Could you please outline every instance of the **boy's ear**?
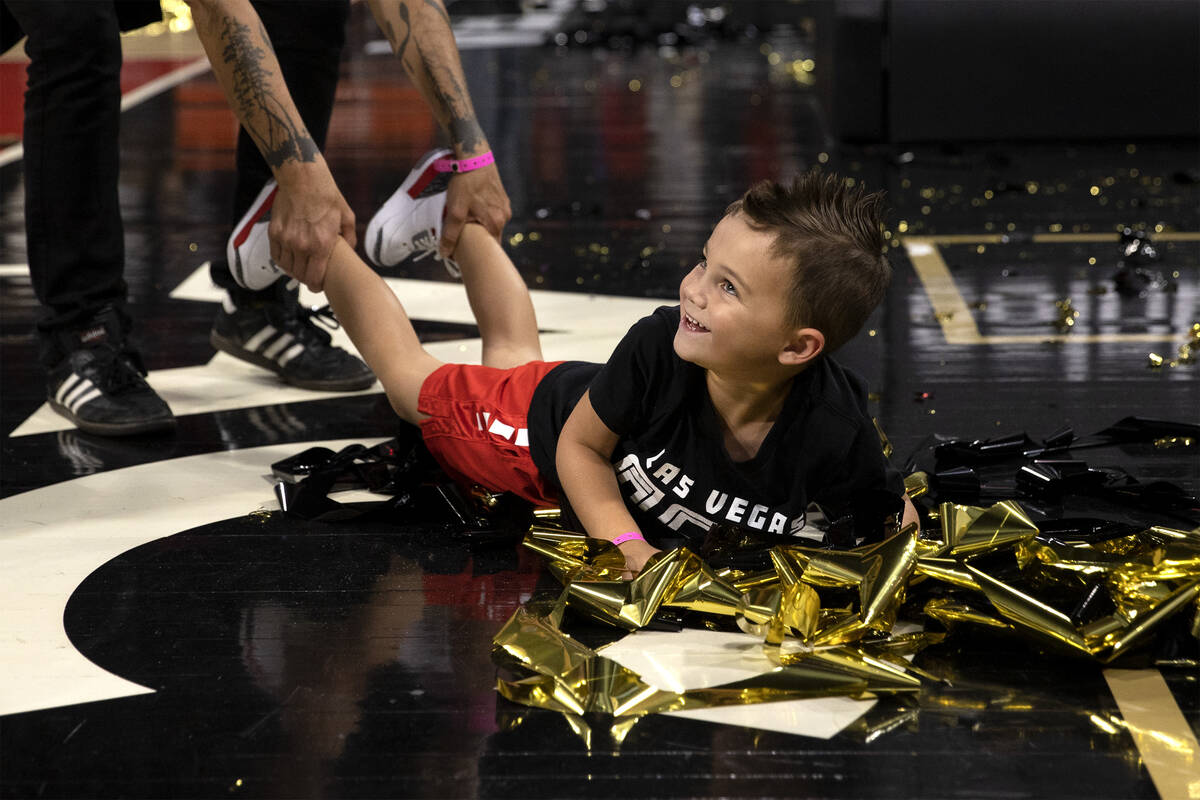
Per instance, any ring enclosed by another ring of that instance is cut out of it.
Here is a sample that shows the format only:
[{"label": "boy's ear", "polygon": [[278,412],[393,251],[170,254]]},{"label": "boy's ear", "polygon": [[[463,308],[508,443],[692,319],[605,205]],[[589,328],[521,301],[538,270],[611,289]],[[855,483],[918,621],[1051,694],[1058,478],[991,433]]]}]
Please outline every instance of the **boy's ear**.
[{"label": "boy's ear", "polygon": [[825,344],[825,337],[820,331],[814,328],[803,328],[796,330],[790,341],[780,352],[778,358],[781,364],[794,367],[802,366],[815,358],[823,351]]}]

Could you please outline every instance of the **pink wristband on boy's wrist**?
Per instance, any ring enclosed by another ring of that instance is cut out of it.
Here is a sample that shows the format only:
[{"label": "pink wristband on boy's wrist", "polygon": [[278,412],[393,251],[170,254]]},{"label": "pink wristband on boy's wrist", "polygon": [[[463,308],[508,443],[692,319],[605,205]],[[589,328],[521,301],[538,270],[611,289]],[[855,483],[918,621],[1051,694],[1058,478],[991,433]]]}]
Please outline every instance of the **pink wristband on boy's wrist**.
[{"label": "pink wristband on boy's wrist", "polygon": [[433,164],[435,171],[442,173],[448,172],[461,173],[472,171],[495,163],[493,152],[489,151],[479,156],[458,160],[448,158],[436,159]]},{"label": "pink wristband on boy's wrist", "polygon": [[614,545],[619,545],[625,542],[633,540],[638,540],[645,541],[644,537],[639,531],[631,531],[618,535],[611,540]]}]

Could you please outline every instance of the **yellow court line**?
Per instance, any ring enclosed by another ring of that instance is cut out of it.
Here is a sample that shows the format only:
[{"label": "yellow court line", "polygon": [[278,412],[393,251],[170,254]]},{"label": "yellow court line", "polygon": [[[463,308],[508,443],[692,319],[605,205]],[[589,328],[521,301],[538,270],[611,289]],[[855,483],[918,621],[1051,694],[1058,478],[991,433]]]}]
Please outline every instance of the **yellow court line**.
[{"label": "yellow court line", "polygon": [[[1032,238],[1033,242],[1038,243],[1099,243],[1116,242],[1120,240],[1119,234],[1113,233],[1046,233],[1042,234],[1034,234]],[[1169,241],[1200,241],[1200,232],[1188,232],[1166,232],[1153,234],[1153,239],[1158,242]]]},{"label": "yellow court line", "polygon": [[[1011,241],[1015,234],[1011,233],[987,233],[985,234],[952,234],[902,237],[904,241],[916,240],[936,245],[1004,244],[1006,236]],[[1118,242],[1121,235],[1115,232],[1099,232],[1073,233],[1038,233],[1032,235],[1031,240],[1035,243],[1101,243]],[[1173,232],[1154,233],[1153,237],[1154,241],[1200,241],[1200,232],[1177,231]]]},{"label": "yellow court line", "polygon": [[947,234],[943,235],[919,236],[907,236],[902,238],[906,245],[910,242],[920,242],[933,245],[980,244],[998,244],[1002,243],[1006,234]]},{"label": "yellow court line", "polygon": [[[935,318],[939,321],[948,344],[961,345],[996,345],[1062,343],[1152,343],[1176,340],[1180,335],[1175,333],[1077,334],[982,335],[970,310],[940,252],[939,246],[950,244],[993,244],[1002,242],[1002,235],[965,235],[918,236],[902,237],[902,243],[934,309]],[[1118,234],[1039,234],[1034,236],[1034,242],[1118,241]],[[1200,241],[1200,232],[1177,232],[1157,235],[1155,240]]]},{"label": "yellow court line", "polygon": [[935,317],[939,320],[948,344],[982,344],[983,339],[972,315],[935,243],[924,237],[906,237],[904,241],[904,246],[934,308]]},{"label": "yellow court line", "polygon": [[1123,670],[1109,669],[1104,671],[1104,676],[1155,787],[1163,800],[1200,800],[1200,744],[1158,670]]},{"label": "yellow court line", "polygon": [[1066,334],[1028,335],[1018,334],[981,336],[978,342],[967,342],[971,344],[1003,345],[1008,344],[1057,344],[1074,343],[1085,344],[1108,343],[1157,343],[1185,338],[1185,336],[1173,333],[1146,333],[1078,334],[1070,333]]}]

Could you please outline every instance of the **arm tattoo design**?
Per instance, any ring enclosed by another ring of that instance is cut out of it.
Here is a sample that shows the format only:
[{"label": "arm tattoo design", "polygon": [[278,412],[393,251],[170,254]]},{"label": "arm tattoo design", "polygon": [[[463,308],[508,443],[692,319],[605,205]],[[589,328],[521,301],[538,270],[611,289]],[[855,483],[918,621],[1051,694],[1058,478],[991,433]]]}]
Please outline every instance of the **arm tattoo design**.
[{"label": "arm tattoo design", "polygon": [[453,141],[460,144],[465,152],[470,152],[480,146],[486,139],[473,111],[466,88],[458,81],[451,70],[440,65],[423,50],[418,41],[417,46],[426,75],[439,103],[442,121]]},{"label": "arm tattoo design", "polygon": [[386,30],[385,32],[389,40],[394,45],[396,58],[403,60],[411,36],[412,28],[408,10],[406,6],[401,4],[398,9],[399,15],[404,27],[404,36],[402,41],[397,41],[397,36],[392,25],[390,20],[385,20]]},{"label": "arm tattoo design", "polygon": [[442,3],[434,2],[434,0],[424,0],[426,5],[427,5],[434,9],[443,18],[449,28],[451,22],[450,18]]},{"label": "arm tattoo design", "polygon": [[[232,66],[233,88],[233,99],[246,122],[244,126],[256,143],[270,167],[277,167],[291,160],[311,162],[316,160],[318,149],[303,125],[289,119],[285,106],[266,84],[273,74],[262,65],[265,49],[254,44],[249,35],[250,28],[227,16],[220,36],[223,44],[222,57],[225,63]],[[266,31],[261,30],[262,40],[270,46]]]}]

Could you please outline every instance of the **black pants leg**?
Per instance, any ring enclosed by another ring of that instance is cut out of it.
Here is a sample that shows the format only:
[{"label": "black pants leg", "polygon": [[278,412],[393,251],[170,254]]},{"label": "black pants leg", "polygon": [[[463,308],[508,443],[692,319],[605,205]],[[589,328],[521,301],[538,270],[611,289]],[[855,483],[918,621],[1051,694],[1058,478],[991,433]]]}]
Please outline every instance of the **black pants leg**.
[{"label": "black pants leg", "polygon": [[30,60],[24,110],[25,217],[30,270],[34,290],[44,309],[36,325],[41,339],[43,361],[50,364],[62,357],[53,346],[54,332],[86,323],[105,306],[114,307],[125,324],[124,237],[118,197],[121,51],[117,18],[112,1],[79,2],[67,0],[7,0],[8,8],[28,36],[26,47]]},{"label": "black pants leg", "polygon": [[[284,79],[303,122],[319,148],[323,150],[333,109],[349,10],[348,0],[255,0],[252,4],[259,15],[270,38],[281,67]],[[272,174],[250,136],[243,130],[239,130],[237,149],[237,180],[231,218],[231,227],[241,218]],[[211,275],[216,284],[244,296],[247,292],[237,289],[223,257],[212,261]],[[265,296],[274,294],[273,287],[258,294]]]}]

